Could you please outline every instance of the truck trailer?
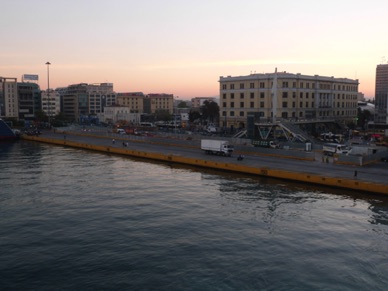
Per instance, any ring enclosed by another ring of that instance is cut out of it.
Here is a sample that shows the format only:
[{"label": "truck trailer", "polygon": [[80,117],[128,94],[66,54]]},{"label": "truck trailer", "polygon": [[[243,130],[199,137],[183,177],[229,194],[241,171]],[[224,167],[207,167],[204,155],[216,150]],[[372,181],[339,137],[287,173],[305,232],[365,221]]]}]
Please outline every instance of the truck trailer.
[{"label": "truck trailer", "polygon": [[206,154],[210,154],[227,156],[231,156],[234,150],[234,146],[229,143],[228,141],[218,140],[207,140],[203,139],[202,141],[201,139],[201,150],[203,150]]},{"label": "truck trailer", "polygon": [[327,143],[323,145],[323,154],[326,155],[332,156],[335,154],[347,154],[349,150],[349,149],[346,145],[342,144],[331,143]]}]

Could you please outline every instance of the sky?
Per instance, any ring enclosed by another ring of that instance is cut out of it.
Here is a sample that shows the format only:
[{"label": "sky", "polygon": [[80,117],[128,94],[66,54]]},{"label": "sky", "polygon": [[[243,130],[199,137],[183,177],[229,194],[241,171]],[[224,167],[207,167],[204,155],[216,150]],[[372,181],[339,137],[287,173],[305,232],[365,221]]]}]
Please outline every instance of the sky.
[{"label": "sky", "polygon": [[283,0],[233,0],[135,0],[64,0],[5,0],[0,3],[0,76],[21,78],[22,74],[38,74],[41,90],[47,89],[47,69],[46,62],[50,62],[49,71],[50,88],[55,88],[81,83],[113,83],[115,92],[169,93],[182,100],[197,97],[215,97],[219,95],[219,76],[241,76],[253,73],[271,73],[276,70],[307,75],[330,76],[360,80],[359,90],[368,98],[374,97],[376,65],[388,62],[387,14],[388,0],[330,0],[322,1],[300,0],[289,1]]}]

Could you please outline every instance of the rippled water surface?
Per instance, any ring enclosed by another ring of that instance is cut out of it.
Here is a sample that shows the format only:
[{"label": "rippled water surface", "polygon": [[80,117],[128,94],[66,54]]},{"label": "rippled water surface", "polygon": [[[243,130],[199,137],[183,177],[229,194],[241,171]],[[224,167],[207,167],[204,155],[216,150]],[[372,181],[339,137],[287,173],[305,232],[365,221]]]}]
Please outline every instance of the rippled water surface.
[{"label": "rippled water surface", "polygon": [[0,143],[0,290],[386,290],[388,282],[388,198],[347,191],[321,188],[261,178],[171,165],[56,146],[20,141],[16,143]]}]

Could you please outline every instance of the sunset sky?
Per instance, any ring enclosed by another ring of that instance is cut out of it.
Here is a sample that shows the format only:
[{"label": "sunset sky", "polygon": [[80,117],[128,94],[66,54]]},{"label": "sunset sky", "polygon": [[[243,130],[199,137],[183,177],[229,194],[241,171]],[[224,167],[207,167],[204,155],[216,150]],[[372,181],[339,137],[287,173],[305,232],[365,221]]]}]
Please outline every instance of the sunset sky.
[{"label": "sunset sky", "polygon": [[369,98],[374,96],[376,65],[387,62],[388,56],[387,17],[388,1],[334,0],[319,1],[297,0],[292,1],[230,0],[144,0],[140,1],[126,0],[65,0],[13,0],[0,3],[0,77],[17,77],[20,82],[22,74],[39,74],[41,89],[47,89],[47,61],[51,62],[50,71],[50,87],[54,88],[79,83],[113,83],[115,92],[169,93],[182,99],[219,95],[218,81],[220,76],[238,76],[253,73],[269,73],[275,70],[308,75],[333,76],[339,78],[360,79],[359,91]]}]

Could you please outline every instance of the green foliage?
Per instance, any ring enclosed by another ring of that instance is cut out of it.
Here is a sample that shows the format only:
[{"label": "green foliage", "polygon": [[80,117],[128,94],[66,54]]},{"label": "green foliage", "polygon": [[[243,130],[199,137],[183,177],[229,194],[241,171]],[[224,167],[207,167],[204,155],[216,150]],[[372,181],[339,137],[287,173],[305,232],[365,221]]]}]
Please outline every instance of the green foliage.
[{"label": "green foliage", "polygon": [[217,103],[213,101],[210,101],[206,100],[200,109],[201,111],[203,121],[204,120],[206,120],[210,122],[211,123],[217,122],[219,117],[220,112],[219,107]]}]

